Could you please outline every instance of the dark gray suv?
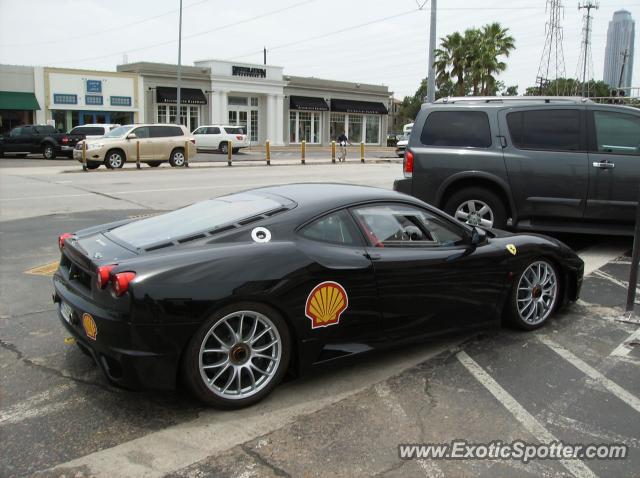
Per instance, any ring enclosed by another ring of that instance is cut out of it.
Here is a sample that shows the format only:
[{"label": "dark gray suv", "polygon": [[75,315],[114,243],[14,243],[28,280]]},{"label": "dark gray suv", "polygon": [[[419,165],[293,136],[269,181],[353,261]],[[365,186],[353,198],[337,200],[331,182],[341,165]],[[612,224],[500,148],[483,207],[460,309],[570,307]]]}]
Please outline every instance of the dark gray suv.
[{"label": "dark gray suv", "polygon": [[632,234],[640,184],[640,108],[597,104],[585,99],[552,97],[475,98],[447,99],[423,106],[415,121],[404,160],[404,178],[395,182],[393,189],[415,196],[444,210],[461,221],[486,227],[610,234]]}]

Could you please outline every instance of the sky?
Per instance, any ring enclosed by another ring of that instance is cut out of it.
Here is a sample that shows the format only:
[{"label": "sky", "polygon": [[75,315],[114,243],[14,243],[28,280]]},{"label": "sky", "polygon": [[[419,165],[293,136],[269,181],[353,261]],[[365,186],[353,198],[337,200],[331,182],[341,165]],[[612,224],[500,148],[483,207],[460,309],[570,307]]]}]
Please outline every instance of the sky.
[{"label": "sky", "polygon": [[[262,48],[267,47],[267,64],[283,66],[285,74],[386,85],[399,98],[413,94],[427,71],[430,3],[419,11],[417,0],[246,0],[239,2],[212,0],[183,0],[183,30],[182,63],[188,65],[202,59],[225,59],[255,63],[263,62]],[[128,62],[145,61],[177,63],[178,15],[179,0],[0,0],[0,63],[93,69],[113,71],[126,55]],[[496,21],[508,28],[515,39],[516,49],[506,61],[509,68],[498,77],[507,85],[518,85],[521,95],[525,88],[534,84],[545,39],[545,0],[438,0],[437,37]],[[592,42],[593,78],[602,80],[607,28],[615,10],[625,8],[637,22],[633,86],[640,87],[640,45],[636,39],[640,30],[640,0],[600,0],[600,8],[594,12]],[[578,0],[564,0],[564,54],[567,76],[575,77],[579,59],[583,11],[578,11]]]}]

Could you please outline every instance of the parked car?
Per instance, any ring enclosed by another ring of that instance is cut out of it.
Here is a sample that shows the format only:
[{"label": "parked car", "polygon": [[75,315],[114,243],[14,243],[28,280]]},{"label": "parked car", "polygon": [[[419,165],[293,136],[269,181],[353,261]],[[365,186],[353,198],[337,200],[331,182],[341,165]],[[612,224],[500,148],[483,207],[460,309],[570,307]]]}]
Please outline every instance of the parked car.
[{"label": "parked car", "polygon": [[396,147],[396,153],[399,157],[403,157],[407,147],[409,139],[410,133],[407,133],[401,136],[403,137],[397,142]]},{"label": "parked car", "polygon": [[4,155],[15,155],[19,157],[25,157],[29,154],[36,153],[41,153],[45,159],[55,159],[60,154],[72,158],[74,148],[77,142],[84,139],[84,135],[80,134],[63,133],[57,132],[53,126],[47,125],[23,125],[12,129],[8,134],[0,135],[0,157]]},{"label": "parked car", "polygon": [[193,134],[196,140],[196,146],[198,151],[218,151],[227,155],[228,141],[232,141],[232,151],[235,155],[241,148],[250,147],[250,142],[244,129],[240,126],[205,125],[194,130]]},{"label": "parked car", "polygon": [[108,132],[117,127],[121,125],[118,124],[84,124],[86,125],[76,126],[68,133],[73,134],[80,134],[85,136],[85,139],[96,139],[101,137],[107,134]]},{"label": "parked car", "polygon": [[417,117],[404,160],[404,179],[395,182],[394,189],[417,197],[470,224],[501,228],[510,226],[518,230],[533,230],[626,235],[632,233],[640,182],[640,108],[598,104],[583,99],[550,97],[478,98],[467,97],[443,100],[423,105]]},{"label": "parked car", "polygon": [[[164,162],[168,162],[174,167],[180,167],[185,165],[185,144],[189,145],[187,153],[191,156],[196,155],[195,140],[185,127],[173,124],[138,124],[134,125],[124,125],[111,130],[102,138],[91,140],[86,140],[86,152],[87,168],[96,169],[102,164],[111,169],[122,168],[126,161],[135,162],[137,158],[137,144],[139,144],[140,160],[152,167],[156,167]],[[82,142],[75,147],[73,157],[82,163]]]},{"label": "parked car", "polygon": [[314,183],[261,188],[204,201],[162,215],[136,220],[131,219],[60,235],[61,261],[52,281],[60,320],[82,350],[92,356],[111,382],[136,389],[172,389],[181,378],[198,398],[216,407],[231,408],[245,407],[265,397],[289,371],[297,375],[323,363],[456,330],[468,331],[504,320],[527,331],[543,326],[560,306],[578,298],[582,282],[584,262],[562,242],[539,235],[513,235],[464,225],[417,199],[388,190],[360,186]]}]

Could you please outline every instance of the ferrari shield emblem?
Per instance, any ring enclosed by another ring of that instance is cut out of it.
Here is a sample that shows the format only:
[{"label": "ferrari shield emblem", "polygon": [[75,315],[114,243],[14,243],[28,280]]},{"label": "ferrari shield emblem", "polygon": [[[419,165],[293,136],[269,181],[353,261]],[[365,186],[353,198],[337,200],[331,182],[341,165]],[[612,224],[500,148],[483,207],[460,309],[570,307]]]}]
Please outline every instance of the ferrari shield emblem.
[{"label": "ferrari shield emblem", "polygon": [[97,334],[97,326],[93,318],[90,314],[86,313],[82,315],[82,325],[87,336],[88,337],[93,340],[96,340]]},{"label": "ferrari shield emblem", "polygon": [[348,297],[346,291],[340,284],[330,281],[319,283],[311,292],[306,300],[305,315],[312,321],[312,329],[338,324],[342,313],[348,308]]},{"label": "ferrari shield emblem", "polygon": [[516,246],[512,244],[508,244],[507,246],[506,244],[506,248],[512,255],[516,255],[517,251]]}]

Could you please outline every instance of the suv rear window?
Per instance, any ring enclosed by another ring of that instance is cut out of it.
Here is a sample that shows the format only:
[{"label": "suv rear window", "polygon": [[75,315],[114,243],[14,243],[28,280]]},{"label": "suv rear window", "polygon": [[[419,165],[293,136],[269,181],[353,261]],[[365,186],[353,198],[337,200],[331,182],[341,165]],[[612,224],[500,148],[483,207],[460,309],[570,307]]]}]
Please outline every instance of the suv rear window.
[{"label": "suv rear window", "polygon": [[244,134],[244,131],[242,127],[225,127],[224,129],[227,134]]},{"label": "suv rear window", "polygon": [[170,137],[183,136],[183,130],[178,126],[150,126],[151,137]]},{"label": "suv rear window", "polygon": [[486,113],[477,111],[436,111],[429,114],[422,131],[421,138],[422,145],[438,146],[487,148],[492,145],[490,127],[488,118]]},{"label": "suv rear window", "polygon": [[105,128],[101,127],[76,127],[71,130],[70,134],[78,134],[91,135],[93,136],[97,135],[101,136],[105,134]]},{"label": "suv rear window", "polygon": [[544,110],[533,110],[507,113],[507,122],[511,138],[515,147],[521,149],[561,151],[578,151],[580,147],[580,110],[569,110],[548,109]]}]

